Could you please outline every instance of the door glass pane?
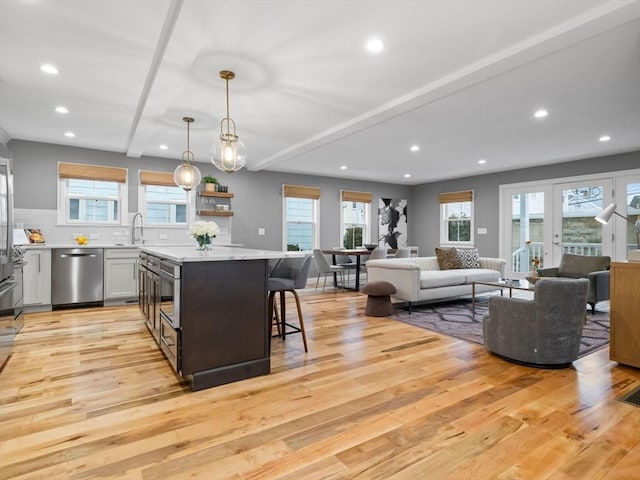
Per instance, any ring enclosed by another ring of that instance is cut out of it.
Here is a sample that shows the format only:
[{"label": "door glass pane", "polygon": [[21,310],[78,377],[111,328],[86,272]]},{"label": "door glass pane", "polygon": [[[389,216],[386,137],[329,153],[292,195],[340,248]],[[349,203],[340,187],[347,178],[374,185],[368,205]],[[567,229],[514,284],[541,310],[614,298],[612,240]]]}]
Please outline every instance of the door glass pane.
[{"label": "door glass pane", "polygon": [[530,271],[534,258],[543,259],[544,223],[544,192],[533,192],[512,195],[511,208],[511,217],[512,221],[511,228],[511,271],[523,273]]},{"label": "door glass pane", "polygon": [[640,248],[640,183],[628,183],[626,191],[626,216],[632,222],[625,222],[627,226],[626,233],[626,251],[634,249]]},{"label": "door glass pane", "polygon": [[596,221],[595,217],[604,207],[603,197],[604,187],[600,185],[562,189],[562,232],[561,236],[562,248],[562,253],[568,253],[584,255],[602,255],[603,230],[602,224]]}]

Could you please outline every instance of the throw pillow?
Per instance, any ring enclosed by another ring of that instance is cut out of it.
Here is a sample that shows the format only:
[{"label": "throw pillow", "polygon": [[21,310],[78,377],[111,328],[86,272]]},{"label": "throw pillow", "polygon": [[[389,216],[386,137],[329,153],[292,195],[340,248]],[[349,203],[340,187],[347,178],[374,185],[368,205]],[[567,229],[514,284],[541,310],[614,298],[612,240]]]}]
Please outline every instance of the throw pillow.
[{"label": "throw pillow", "polygon": [[463,268],[458,256],[455,248],[442,248],[436,247],[435,251],[438,263],[440,270],[455,269]]},{"label": "throw pillow", "polygon": [[463,268],[473,269],[480,268],[479,252],[477,248],[456,248],[457,255],[461,263]]}]

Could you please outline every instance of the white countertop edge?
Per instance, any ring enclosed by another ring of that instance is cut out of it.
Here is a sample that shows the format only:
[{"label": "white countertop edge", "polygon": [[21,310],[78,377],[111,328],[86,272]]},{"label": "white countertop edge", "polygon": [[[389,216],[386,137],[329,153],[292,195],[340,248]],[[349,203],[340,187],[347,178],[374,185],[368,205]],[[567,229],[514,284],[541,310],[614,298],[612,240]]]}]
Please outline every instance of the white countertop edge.
[{"label": "white countertop edge", "polygon": [[149,246],[140,247],[141,251],[168,259],[179,263],[190,262],[202,262],[217,261],[240,260],[277,259],[286,257],[285,252],[267,250],[251,249],[238,247],[212,246],[211,250],[203,252],[198,251],[194,245],[187,246],[177,246],[173,247]]}]

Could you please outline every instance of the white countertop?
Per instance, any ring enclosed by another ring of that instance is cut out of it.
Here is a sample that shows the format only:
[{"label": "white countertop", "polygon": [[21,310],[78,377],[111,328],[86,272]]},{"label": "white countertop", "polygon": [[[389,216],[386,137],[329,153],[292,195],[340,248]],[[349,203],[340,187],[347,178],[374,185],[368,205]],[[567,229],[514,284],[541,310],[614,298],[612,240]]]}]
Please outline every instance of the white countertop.
[{"label": "white countertop", "polygon": [[177,262],[191,262],[241,260],[276,259],[283,258],[286,256],[284,252],[278,251],[251,249],[238,247],[212,246],[211,250],[203,252],[197,250],[193,244],[188,246],[140,246],[141,251]]}]

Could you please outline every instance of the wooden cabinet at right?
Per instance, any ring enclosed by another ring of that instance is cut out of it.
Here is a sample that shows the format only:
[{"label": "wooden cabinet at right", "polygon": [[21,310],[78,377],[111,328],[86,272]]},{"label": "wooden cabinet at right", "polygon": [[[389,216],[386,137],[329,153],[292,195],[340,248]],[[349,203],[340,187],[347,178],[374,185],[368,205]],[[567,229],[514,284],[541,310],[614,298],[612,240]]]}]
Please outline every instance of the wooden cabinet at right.
[{"label": "wooden cabinet at right", "polygon": [[611,262],[610,301],[610,358],[619,363],[640,368],[640,262]]}]

